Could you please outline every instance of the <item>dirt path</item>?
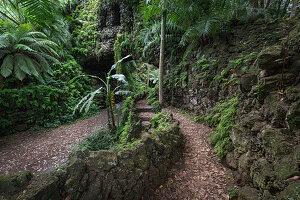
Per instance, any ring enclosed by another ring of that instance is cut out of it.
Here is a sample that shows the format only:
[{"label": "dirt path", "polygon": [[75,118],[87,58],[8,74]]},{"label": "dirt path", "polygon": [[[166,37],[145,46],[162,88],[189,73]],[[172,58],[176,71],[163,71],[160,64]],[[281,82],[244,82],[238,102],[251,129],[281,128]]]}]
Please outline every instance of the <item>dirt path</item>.
[{"label": "dirt path", "polygon": [[174,119],[180,122],[180,128],[185,137],[185,149],[183,157],[181,161],[175,165],[171,171],[172,176],[168,180],[166,184],[157,189],[152,199],[155,200],[210,200],[218,200],[229,199],[227,188],[231,184],[230,171],[225,168],[218,162],[213,150],[206,141],[211,131],[210,129],[202,125],[195,123],[174,109],[165,109],[164,111],[173,113]]},{"label": "dirt path", "polygon": [[0,174],[4,173],[8,174],[24,170],[29,170],[33,173],[40,173],[49,172],[66,162],[73,146],[83,139],[84,136],[91,135],[96,129],[106,128],[107,116],[106,111],[102,111],[100,114],[91,118],[83,120],[73,124],[62,126],[46,131],[38,132],[31,134],[28,132],[19,133],[5,137],[0,138]]}]

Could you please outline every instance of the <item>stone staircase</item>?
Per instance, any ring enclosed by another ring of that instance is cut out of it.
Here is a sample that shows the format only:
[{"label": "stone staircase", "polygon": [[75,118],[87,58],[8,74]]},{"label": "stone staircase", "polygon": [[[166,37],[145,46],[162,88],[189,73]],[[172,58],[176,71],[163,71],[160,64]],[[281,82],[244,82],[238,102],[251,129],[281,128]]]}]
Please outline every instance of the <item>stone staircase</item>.
[{"label": "stone staircase", "polygon": [[144,99],[139,101],[136,103],[136,108],[137,114],[141,122],[143,128],[141,134],[140,132],[140,137],[141,137],[150,133],[152,129],[151,126],[151,120],[155,115],[155,113],[153,111],[153,107],[149,105],[147,105],[147,101],[148,100]]}]

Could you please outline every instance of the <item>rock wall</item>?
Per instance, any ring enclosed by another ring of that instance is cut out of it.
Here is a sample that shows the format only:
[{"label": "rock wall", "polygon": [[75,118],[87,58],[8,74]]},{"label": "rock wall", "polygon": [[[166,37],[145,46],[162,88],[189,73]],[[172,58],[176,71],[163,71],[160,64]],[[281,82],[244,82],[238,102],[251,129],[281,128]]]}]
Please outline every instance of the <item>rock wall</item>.
[{"label": "rock wall", "polygon": [[111,66],[114,62],[114,45],[118,33],[132,30],[135,11],[139,1],[119,0],[110,0],[106,1],[98,0],[91,0],[89,1],[82,1],[76,9],[74,16],[75,17],[83,18],[85,22],[74,25],[72,34],[74,38],[73,53],[77,58],[82,66],[90,73],[108,72]]},{"label": "rock wall", "polygon": [[[299,79],[300,65],[299,48],[300,34],[300,24],[297,24],[291,32],[287,51],[285,53],[285,44],[281,44],[278,35],[280,31],[278,24],[270,23],[262,24],[260,20],[254,23],[239,24],[233,27],[233,31],[227,40],[219,43],[215,41],[214,44],[203,47],[196,57],[191,57],[187,63],[182,63],[176,68],[170,69],[168,83],[169,99],[173,104],[193,111],[200,116],[207,115],[215,106],[229,98],[237,96],[240,102],[235,123],[230,135],[233,147],[232,151],[224,159],[229,167],[233,169],[237,182],[242,188],[240,192],[240,199],[286,199],[290,198],[299,199],[300,175],[300,130],[300,86]],[[176,81],[176,76],[180,78]]]},{"label": "rock wall", "polygon": [[71,156],[67,166],[59,168],[51,172],[51,175],[45,174],[33,176],[30,172],[23,172],[19,174],[11,175],[0,175],[0,200],[18,199],[23,200],[76,199],[88,200],[99,199],[141,199],[142,196],[147,197],[156,188],[166,180],[168,173],[168,166],[177,161],[182,154],[183,146],[183,137],[180,133],[178,123],[172,122],[166,129],[161,131],[155,136],[146,135],[135,146],[118,150],[100,151],[91,151],[84,150],[74,152]]}]

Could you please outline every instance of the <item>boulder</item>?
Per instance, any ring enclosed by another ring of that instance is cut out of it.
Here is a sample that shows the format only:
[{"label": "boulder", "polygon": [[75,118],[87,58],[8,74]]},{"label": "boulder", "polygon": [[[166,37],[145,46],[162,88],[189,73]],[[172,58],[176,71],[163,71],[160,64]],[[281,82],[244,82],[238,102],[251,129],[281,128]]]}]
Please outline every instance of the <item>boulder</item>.
[{"label": "boulder", "polygon": [[30,171],[21,171],[23,172],[19,172],[12,175],[7,175],[1,174],[0,177],[0,194],[3,193],[3,194],[12,195],[17,193],[21,191],[28,185],[29,185],[30,180],[34,177],[33,176]]},{"label": "boulder", "polygon": [[268,189],[271,183],[269,182],[271,179],[271,178],[273,175],[272,165],[264,158],[260,158],[252,164],[250,171],[250,177],[252,178],[254,186],[258,188],[267,189]]},{"label": "boulder", "polygon": [[229,152],[228,154],[227,152],[226,158],[226,162],[228,166],[234,169],[237,169],[238,165],[238,161],[234,158],[234,156],[233,152]]},{"label": "boulder", "polygon": [[257,200],[259,199],[258,195],[259,191],[254,188],[248,187],[250,186],[246,186],[244,187],[239,190],[238,199],[239,200]]},{"label": "boulder", "polygon": [[260,69],[265,69],[269,70],[270,69],[274,69],[282,66],[283,62],[282,63],[283,58],[282,53],[282,46],[278,45],[273,45],[275,46],[271,46],[264,49],[259,53],[257,61]]},{"label": "boulder", "polygon": [[258,137],[261,138],[263,147],[265,149],[266,155],[268,158],[273,159],[276,157],[283,155],[287,155],[293,152],[294,144],[296,142],[294,137],[293,136],[284,134],[280,132],[280,130],[268,128],[264,128],[258,135]]},{"label": "boulder", "polygon": [[300,198],[300,181],[296,181],[298,182],[291,184],[280,193],[280,198],[278,199],[283,200],[299,200]]},{"label": "boulder", "polygon": [[61,199],[60,193],[60,189],[59,189],[55,179],[50,175],[46,174],[43,174],[35,176],[26,189],[19,195],[17,197],[18,200],[40,200]]},{"label": "boulder", "polygon": [[274,173],[276,177],[277,180],[285,180],[293,176],[294,175],[298,175],[299,173],[298,165],[294,155],[292,154],[290,154],[282,157],[278,157],[275,162],[274,165]]},{"label": "boulder", "polygon": [[285,101],[284,103],[284,99],[281,95],[275,94],[270,94],[265,98],[263,107],[264,113],[264,118],[269,121],[270,121],[273,126],[276,127],[283,127],[285,126],[285,122],[286,114],[288,110],[288,106]]},{"label": "boulder", "polygon": [[299,130],[300,126],[300,100],[296,101],[297,102],[292,103],[286,115],[286,116],[285,120],[286,124],[290,130],[294,131]]},{"label": "boulder", "polygon": [[249,92],[251,90],[252,86],[256,85],[257,83],[257,74],[255,73],[249,73],[242,75],[240,79],[241,90],[244,92]]}]

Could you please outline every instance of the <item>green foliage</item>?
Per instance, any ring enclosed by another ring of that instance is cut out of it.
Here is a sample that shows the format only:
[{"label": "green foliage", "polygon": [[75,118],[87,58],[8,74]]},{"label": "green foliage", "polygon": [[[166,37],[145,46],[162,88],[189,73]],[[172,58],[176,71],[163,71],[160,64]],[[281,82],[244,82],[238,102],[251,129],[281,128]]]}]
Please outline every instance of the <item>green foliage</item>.
[{"label": "green foliage", "polygon": [[[110,70],[106,75],[105,80],[104,80],[98,76],[88,75],[80,75],[75,77],[68,83],[72,83],[79,78],[84,77],[89,77],[94,78],[99,81],[103,84],[103,86],[91,92],[82,98],[76,106],[75,106],[73,114],[75,114],[77,109],[81,106],[80,111],[81,113],[84,109],[86,114],[89,110],[91,105],[92,105],[94,98],[97,94],[102,94],[104,93],[106,101],[108,120],[108,128],[112,131],[116,131],[115,113],[114,110],[115,106],[114,97],[116,95],[127,95],[132,93],[130,91],[122,90],[121,89],[122,86],[126,86],[128,84],[123,74],[117,74],[111,75],[112,71],[116,69],[118,65],[119,64],[126,60],[131,56],[129,55],[117,61],[114,65],[112,65]],[[109,80],[114,79],[118,81],[118,82],[122,84],[113,88]]]},{"label": "green foliage", "polygon": [[238,193],[236,189],[233,187],[229,187],[228,189],[229,195],[229,199],[233,199],[238,197]]},{"label": "green foliage", "polygon": [[188,75],[187,72],[182,72],[180,78],[181,76],[182,87],[185,88],[187,87],[187,79]]},{"label": "green foliage", "polygon": [[213,126],[217,126],[216,129],[210,137],[209,140],[214,146],[215,144],[215,151],[219,157],[223,158],[230,151],[232,147],[232,143],[230,138],[229,136],[233,126],[235,119],[237,107],[239,103],[237,97],[235,97],[213,108],[211,114],[206,116],[204,119],[206,121],[211,125]]},{"label": "green foliage", "polygon": [[256,58],[258,53],[257,52],[253,52],[247,55],[240,55],[238,59],[234,60],[230,60],[228,64],[228,68],[233,69],[241,68],[245,66],[248,67],[253,64],[253,63]]},{"label": "green foliage", "polygon": [[138,119],[135,113],[135,98],[131,97],[127,97],[124,103],[122,113],[122,119],[117,131],[117,136],[119,143],[119,147],[131,147],[137,144],[136,138],[130,138],[132,137],[131,135],[135,133],[137,131],[139,131],[140,123],[140,121],[137,121]]},{"label": "green foliage", "polygon": [[7,1],[0,1],[0,18],[9,23],[15,28],[23,24],[31,23],[34,31],[38,31],[42,32],[47,35],[48,39],[54,42],[60,46],[60,51],[63,52],[68,47],[70,36],[68,22],[64,16],[65,12],[66,5],[67,1],[47,0],[35,1],[37,0],[21,0],[23,1],[15,0],[11,0]]},{"label": "green foliage", "polygon": [[135,104],[133,99],[130,95],[129,98],[128,96],[124,102],[122,112],[122,114],[120,126],[121,127],[125,126],[125,125],[129,118],[129,115]]},{"label": "green foliage", "polygon": [[57,62],[59,61],[55,58],[59,57],[55,50],[57,46],[54,42],[47,40],[47,36],[40,32],[34,32],[30,31],[31,28],[29,24],[25,24],[27,25],[22,25],[12,32],[11,33],[7,32],[1,35],[0,36],[0,47],[1,69],[1,75],[6,78],[14,73],[14,75],[17,79],[22,80],[28,75],[36,78],[40,81],[44,82],[43,76],[50,74],[52,76],[53,72],[50,66],[49,62]]},{"label": "green foliage", "polygon": [[[100,57],[102,50],[100,46],[100,42],[98,40],[100,36],[100,33],[98,29],[98,25],[101,21],[99,15],[99,8],[101,8],[102,1],[98,0],[92,0],[83,2],[78,6],[74,12],[73,17],[78,20],[79,23],[77,23],[73,32],[72,31],[73,43],[73,48],[72,50],[76,56],[77,54],[81,55],[92,55]],[[98,23],[93,23],[97,21]]]},{"label": "green foliage", "polygon": [[157,70],[151,71],[149,73],[149,80],[155,85],[157,82],[158,84],[159,76],[159,69],[155,69]]},{"label": "green foliage", "polygon": [[[17,123],[25,117],[27,119],[26,124],[33,125],[33,124],[44,125],[44,126],[51,121],[59,120],[59,116],[61,116],[66,106],[62,103],[66,100],[66,95],[64,94],[64,90],[59,89],[52,86],[42,85],[30,85],[20,89],[8,89],[0,90],[0,98],[1,112],[0,117],[1,121],[0,125],[0,129],[7,129],[2,131],[4,131],[7,133],[13,132],[15,123]],[[23,113],[23,117],[15,116],[19,113]]]},{"label": "green foliage", "polygon": [[152,136],[156,136],[158,132],[165,130],[167,126],[168,127],[169,126],[173,119],[171,115],[166,113],[161,113],[163,112],[159,113],[156,116],[151,119],[151,127],[155,128],[154,129],[152,132]]},{"label": "green foliage", "polygon": [[99,130],[94,134],[86,137],[83,141],[79,142],[78,147],[80,149],[86,148],[91,151],[108,150],[114,147],[115,147],[116,144],[112,135],[106,130]]},{"label": "green foliage", "polygon": [[228,73],[227,69],[225,69],[220,73],[221,74],[217,76],[216,75],[215,80],[220,83],[223,79],[225,77],[229,74]]},{"label": "green foliage", "polygon": [[[74,107],[81,98],[92,90],[88,80],[84,79],[70,84],[67,83],[74,75],[82,73],[82,68],[77,63],[72,56],[66,54],[66,62],[62,63],[57,63],[52,66],[53,70],[53,79],[46,80],[48,84],[44,85],[39,85],[33,82],[19,89],[15,89],[7,83],[9,80],[4,80],[5,89],[0,90],[0,128],[6,134],[18,131],[17,126],[22,126],[26,125],[28,128],[33,126],[40,127],[51,127],[71,122],[81,116],[79,115],[73,116],[72,113]],[[93,113],[99,109],[94,107],[92,107]],[[17,117],[14,115],[19,115],[23,117]],[[14,87],[15,80],[13,84]]]},{"label": "green foliage", "polygon": [[[125,34],[118,34],[114,44],[114,51],[115,55],[114,56],[115,62],[116,62],[121,59],[122,59],[123,55],[127,55],[131,52],[132,48],[131,42],[130,41],[129,36],[126,32]],[[133,59],[132,61],[124,63],[120,62],[118,64],[116,68],[117,73],[125,75],[127,81],[130,85],[134,85],[134,80],[132,74],[136,69],[137,68],[136,63]]]},{"label": "green foliage", "polygon": [[148,94],[147,96],[148,102],[146,103],[153,106],[153,111],[156,112],[156,113],[161,111],[161,108],[159,104],[158,97],[158,84],[156,84],[155,87],[151,88],[149,88]]}]

